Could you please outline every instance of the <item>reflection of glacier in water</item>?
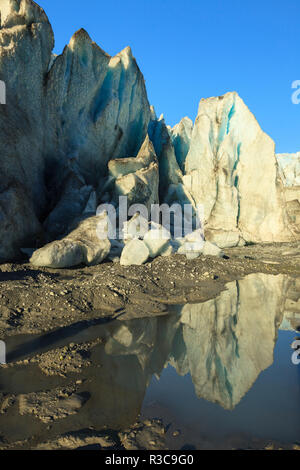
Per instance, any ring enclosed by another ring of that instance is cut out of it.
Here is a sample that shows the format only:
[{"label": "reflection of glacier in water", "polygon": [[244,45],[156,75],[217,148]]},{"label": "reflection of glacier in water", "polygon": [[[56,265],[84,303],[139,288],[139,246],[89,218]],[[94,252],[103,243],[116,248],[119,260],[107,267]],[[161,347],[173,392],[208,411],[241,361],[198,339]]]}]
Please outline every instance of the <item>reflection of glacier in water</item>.
[{"label": "reflection of glacier in water", "polygon": [[110,356],[135,356],[142,372],[147,378],[146,383],[153,373],[159,374],[168,363],[175,367],[180,375],[191,374],[197,396],[219,404],[225,408],[233,408],[249,389],[261,372],[272,364],[277,331],[282,319],[284,303],[284,295],[288,282],[285,276],[270,276],[262,274],[253,274],[240,281],[229,283],[226,290],[217,298],[200,304],[189,304],[179,307],[171,307],[173,315],[163,318],[151,318],[121,322],[107,342],[105,349]]},{"label": "reflection of glacier in water", "polygon": [[[91,351],[91,365],[82,370],[82,391],[88,399],[82,408],[73,416],[59,422],[59,432],[88,428],[122,430],[135,423],[140,414],[145,418],[161,417],[168,428],[165,439],[170,439],[168,448],[180,448],[186,444],[199,448],[226,448],[246,446],[255,438],[278,440],[290,442],[299,441],[300,434],[299,367],[293,364],[291,345],[299,328],[300,298],[300,280],[283,275],[252,274],[241,280],[229,283],[226,289],[216,298],[203,303],[171,306],[165,315],[127,320],[124,316],[112,322],[67,328],[37,337],[7,337],[7,364],[63,346],[68,342],[79,343],[100,340]],[[39,391],[61,385],[60,379],[45,377],[34,363],[25,367],[4,368],[1,374],[0,395],[12,394],[12,404],[15,395]],[[17,437],[13,409],[1,417],[0,435]],[[38,433],[39,426],[33,417],[32,428],[19,415],[18,420],[18,440],[27,439],[33,432]],[[173,440],[173,430],[180,428],[182,437]]]},{"label": "reflection of glacier in water", "polygon": [[[156,404],[160,399],[160,383],[167,379],[167,396],[175,401],[178,413],[185,399],[186,378],[190,377],[196,397],[221,406],[225,410],[234,410],[255,383],[261,373],[272,365],[275,345],[277,340],[279,328],[287,315],[291,315],[291,301],[296,312],[297,303],[296,294],[298,281],[283,275],[252,274],[239,281],[229,283],[226,290],[215,299],[202,303],[171,307],[171,314],[164,317],[149,318],[115,322],[110,329],[101,360],[105,375],[102,379],[106,384],[106,409],[112,425],[117,425],[121,416],[127,415],[127,421],[137,416],[143,404],[151,403],[151,394],[155,396]],[[181,375],[184,381],[180,384],[180,391],[175,388]],[[174,374],[169,372],[170,368],[177,371],[177,379],[173,382]],[[151,382],[153,376],[162,377],[161,381]],[[152,386],[148,390],[144,401],[145,394],[150,382]]]}]

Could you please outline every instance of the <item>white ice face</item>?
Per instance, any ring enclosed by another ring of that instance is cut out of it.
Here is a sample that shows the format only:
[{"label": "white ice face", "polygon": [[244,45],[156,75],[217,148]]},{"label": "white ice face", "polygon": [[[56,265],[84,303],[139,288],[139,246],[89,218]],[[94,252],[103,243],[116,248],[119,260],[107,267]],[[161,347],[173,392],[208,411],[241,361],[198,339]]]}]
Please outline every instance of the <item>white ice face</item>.
[{"label": "white ice face", "polygon": [[[195,124],[187,117],[172,129],[166,125],[162,116],[158,119],[149,104],[144,79],[129,46],[112,58],[95,44],[85,30],[81,29],[75,33],[60,56],[53,56],[54,35],[46,13],[32,0],[0,0],[1,23],[0,34],[0,76],[6,87],[6,106],[0,106],[0,240],[0,261],[13,259],[24,240],[37,240],[44,230],[49,235],[60,235],[69,219],[91,212],[105,199],[114,202],[122,195],[128,196],[130,204],[144,204],[149,208],[153,204],[192,204],[195,219],[198,205],[204,205],[205,221],[205,238],[223,247],[248,242],[265,242],[288,241],[293,238],[286,210],[286,203],[278,184],[279,171],[275,156],[274,143],[261,129],[254,116],[236,92],[201,100]],[[286,185],[298,184],[298,164],[284,164],[289,158],[284,157],[281,172],[284,176]],[[46,222],[40,223],[45,214]]]}]

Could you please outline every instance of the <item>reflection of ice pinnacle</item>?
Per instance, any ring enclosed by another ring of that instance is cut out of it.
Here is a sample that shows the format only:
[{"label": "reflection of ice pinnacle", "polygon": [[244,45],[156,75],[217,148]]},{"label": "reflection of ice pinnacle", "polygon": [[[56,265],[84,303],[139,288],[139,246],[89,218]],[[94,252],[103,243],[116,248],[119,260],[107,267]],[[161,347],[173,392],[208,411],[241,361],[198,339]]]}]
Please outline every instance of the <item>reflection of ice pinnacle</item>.
[{"label": "reflection of ice pinnacle", "polygon": [[6,346],[4,342],[2,341],[0,341],[0,365],[2,364],[6,364]]},{"label": "reflection of ice pinnacle", "polygon": [[6,103],[6,87],[5,82],[4,82],[0,80],[0,103],[1,105],[5,105]]},{"label": "reflection of ice pinnacle", "polygon": [[284,275],[275,276],[255,273],[247,276],[241,280],[226,284],[227,289],[214,299],[198,304],[187,304],[181,307],[181,316],[180,320],[182,325],[181,340],[172,351],[170,362],[182,376],[190,373],[195,388],[195,392],[198,397],[220,405],[225,409],[234,409],[255,382],[261,372],[272,365],[274,348],[277,337],[278,326],[281,322],[290,280]]}]

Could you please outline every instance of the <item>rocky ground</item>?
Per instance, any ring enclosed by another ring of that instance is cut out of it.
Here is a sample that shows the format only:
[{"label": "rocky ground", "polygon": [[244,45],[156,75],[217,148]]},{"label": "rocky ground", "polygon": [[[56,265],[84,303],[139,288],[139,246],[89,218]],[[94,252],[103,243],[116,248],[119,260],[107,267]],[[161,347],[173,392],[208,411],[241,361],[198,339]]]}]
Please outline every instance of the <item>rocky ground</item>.
[{"label": "rocky ground", "polygon": [[[74,420],[82,407],[89,401],[88,385],[92,375],[98,375],[93,359],[93,351],[97,349],[103,340],[95,327],[116,318],[123,320],[167,314],[168,305],[205,301],[217,295],[226,287],[226,283],[254,272],[260,272],[272,274],[285,273],[296,277],[300,276],[300,243],[256,245],[225,250],[225,258],[203,256],[190,262],[182,255],[158,258],[143,266],[122,267],[118,264],[109,262],[93,267],[64,270],[37,269],[25,263],[2,265],[0,269],[1,290],[0,295],[0,339],[15,344],[14,353],[3,367],[2,379],[6,385],[0,384],[0,414],[10,423],[11,435],[0,429],[0,448],[73,449],[77,448],[114,449],[151,449],[176,448],[176,438],[161,421],[140,419],[126,431],[99,430],[89,425],[88,415],[75,426]],[[24,335],[42,335],[47,343],[34,343],[34,338],[18,355],[18,344],[23,344]],[[279,443],[255,441],[249,443],[249,448],[287,448]],[[86,341],[80,333],[89,328],[94,330],[94,337]],[[16,431],[16,426],[21,415],[24,429]],[[74,335],[78,334],[77,340],[69,341],[70,327]],[[235,443],[227,443],[227,447],[239,448]],[[289,448],[299,449],[298,444],[290,444]],[[30,436],[25,428],[30,428]],[[66,329],[69,335],[63,335]]]}]

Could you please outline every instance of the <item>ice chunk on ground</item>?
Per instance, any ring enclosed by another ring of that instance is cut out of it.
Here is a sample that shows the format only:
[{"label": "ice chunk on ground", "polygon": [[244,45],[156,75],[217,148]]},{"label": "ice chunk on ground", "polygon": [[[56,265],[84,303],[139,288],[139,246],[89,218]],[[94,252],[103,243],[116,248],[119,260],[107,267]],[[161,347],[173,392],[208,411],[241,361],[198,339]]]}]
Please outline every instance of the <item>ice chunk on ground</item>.
[{"label": "ice chunk on ground", "polygon": [[187,259],[190,260],[197,259],[200,255],[202,253],[198,252],[188,251],[185,254]]},{"label": "ice chunk on ground", "polygon": [[38,267],[61,268],[73,267],[83,263],[89,266],[95,265],[100,263],[106,258],[110,251],[111,245],[110,241],[103,236],[99,238],[99,233],[98,229],[100,223],[102,228],[106,218],[106,214],[104,212],[102,215],[88,218],[78,223],[78,225],[71,233],[61,240],[53,242],[34,252],[30,260],[31,264]]},{"label": "ice chunk on ground", "polygon": [[216,245],[208,241],[207,240],[204,244],[203,250],[202,251],[203,255],[208,256],[217,256],[222,257],[223,255],[223,253],[221,249]]},{"label": "ice chunk on ground", "polygon": [[188,259],[194,259],[199,257],[202,252],[204,245],[204,238],[202,229],[198,229],[186,235],[185,239],[176,239],[176,242],[180,244],[177,252],[180,254],[185,254]]},{"label": "ice chunk on ground", "polygon": [[179,245],[176,253],[186,255],[187,259],[196,259],[202,254],[206,256],[223,256],[222,250],[216,245],[208,241],[204,241],[202,229],[199,229],[189,234],[183,239],[178,239],[174,240],[175,244]]},{"label": "ice chunk on ground", "polygon": [[163,250],[169,245],[169,241],[171,237],[170,232],[160,225],[152,222],[150,230],[145,234],[144,238],[144,242],[147,246],[151,257],[154,258],[159,255],[160,255]]}]

